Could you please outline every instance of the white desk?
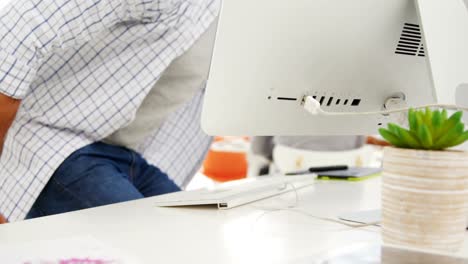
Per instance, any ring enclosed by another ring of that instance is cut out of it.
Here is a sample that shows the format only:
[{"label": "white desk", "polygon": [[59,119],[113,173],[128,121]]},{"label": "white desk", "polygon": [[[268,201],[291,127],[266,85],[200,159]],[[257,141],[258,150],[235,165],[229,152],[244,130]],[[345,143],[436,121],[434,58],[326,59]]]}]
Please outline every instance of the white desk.
[{"label": "white desk", "polygon": [[[287,263],[323,252],[352,243],[367,242],[378,242],[380,238],[379,227],[370,227],[362,229],[355,229],[342,225],[315,219],[292,211],[281,211],[265,214],[262,208],[283,207],[294,203],[295,195],[291,193],[227,211],[220,211],[210,208],[157,208],[153,206],[151,198],[142,200],[28,221],[0,226],[0,250],[5,244],[27,242],[35,240],[58,239],[89,234],[117,249],[136,257],[143,263],[154,263],[155,258],[160,263]],[[300,190],[298,207],[302,210],[318,216],[335,217],[340,214],[351,211],[377,209],[380,204],[380,179],[375,179],[359,183],[341,182],[319,182],[313,187]],[[458,255],[468,257],[468,243]]]}]

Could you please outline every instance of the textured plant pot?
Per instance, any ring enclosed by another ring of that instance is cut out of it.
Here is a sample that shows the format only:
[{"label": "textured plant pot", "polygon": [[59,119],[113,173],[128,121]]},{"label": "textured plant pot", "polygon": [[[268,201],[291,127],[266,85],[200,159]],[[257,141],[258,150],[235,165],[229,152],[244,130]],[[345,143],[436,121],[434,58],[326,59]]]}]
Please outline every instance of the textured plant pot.
[{"label": "textured plant pot", "polygon": [[463,244],[467,225],[468,205],[468,153],[455,151],[424,151],[393,148],[385,148],[384,153],[384,168],[382,190],[382,235],[384,243],[388,244],[441,252],[457,252]]}]

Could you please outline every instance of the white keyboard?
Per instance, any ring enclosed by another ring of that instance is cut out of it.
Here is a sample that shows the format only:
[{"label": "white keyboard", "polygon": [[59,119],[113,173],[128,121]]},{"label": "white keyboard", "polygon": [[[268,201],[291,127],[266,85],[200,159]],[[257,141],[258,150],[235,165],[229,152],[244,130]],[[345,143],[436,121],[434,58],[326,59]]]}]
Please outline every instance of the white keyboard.
[{"label": "white keyboard", "polygon": [[212,189],[204,189],[174,193],[156,197],[155,200],[157,206],[171,207],[174,206],[215,205],[221,209],[227,209],[262,199],[278,195],[305,187],[313,185],[316,177],[315,175],[307,175],[303,176],[278,176],[270,177],[266,176],[253,179],[248,179],[222,184]]}]

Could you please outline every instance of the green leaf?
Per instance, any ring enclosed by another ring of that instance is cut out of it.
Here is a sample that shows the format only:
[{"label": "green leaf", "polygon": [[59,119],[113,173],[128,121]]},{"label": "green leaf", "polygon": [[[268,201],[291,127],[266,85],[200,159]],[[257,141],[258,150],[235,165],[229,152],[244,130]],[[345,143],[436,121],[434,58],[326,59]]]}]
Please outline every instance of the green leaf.
[{"label": "green leaf", "polygon": [[395,135],[395,136],[400,137],[400,127],[398,125],[391,123],[389,123],[388,126],[388,130]]},{"label": "green leaf", "polygon": [[448,147],[454,147],[460,145],[464,143],[468,140],[468,131],[465,131],[460,137],[455,140],[450,144],[449,143]]},{"label": "green leaf", "polygon": [[450,131],[458,124],[459,124],[463,115],[463,112],[460,111],[455,113],[445,122],[443,124],[440,130],[440,131],[435,138],[435,141],[437,141],[442,137],[448,133]]},{"label": "green leaf", "polygon": [[418,132],[418,136],[422,146],[423,146],[424,149],[429,149],[432,147],[433,143],[432,135],[430,130],[428,126],[426,124],[422,124],[419,128]]},{"label": "green leaf", "polygon": [[462,136],[465,130],[465,125],[461,122],[457,124],[455,128],[456,128],[456,131],[458,134],[459,135],[455,134],[447,144],[447,146],[453,146],[458,139]]},{"label": "green leaf", "polygon": [[463,134],[464,130],[464,124],[462,123],[458,123],[449,131],[441,136],[435,143],[433,149],[441,150],[450,147],[450,145],[454,144],[454,140],[455,141]]},{"label": "green leaf", "polygon": [[426,107],[425,110],[425,120],[426,122],[430,122],[432,119],[433,112],[432,111],[429,107]]},{"label": "green leaf", "polygon": [[439,138],[440,136],[442,126],[444,121],[443,120],[443,116],[442,112],[438,111],[435,111],[433,114],[432,121],[433,131],[432,131],[434,139]]},{"label": "green leaf", "polygon": [[400,139],[404,142],[411,148],[414,149],[420,149],[422,145],[421,144],[414,133],[405,129],[401,128],[399,128],[399,131]]},{"label": "green leaf", "polygon": [[435,129],[440,128],[443,122],[442,118],[442,113],[440,111],[436,111],[433,113],[432,120],[432,124]]},{"label": "green leaf", "polygon": [[423,124],[424,124],[424,116],[422,112],[420,111],[418,111],[415,113],[416,117],[416,128],[415,132],[417,132],[418,131],[420,126]]},{"label": "green leaf", "polygon": [[461,111],[457,111],[459,112],[455,112],[450,118],[451,120],[452,118],[458,122],[460,122],[463,116],[463,112]]},{"label": "green leaf", "polygon": [[442,122],[443,124],[446,120],[447,122],[448,116],[448,111],[445,109],[443,109],[441,113],[442,115]]},{"label": "green leaf", "polygon": [[399,137],[394,134],[390,131],[386,129],[382,128],[379,130],[380,135],[391,144],[394,146],[402,148],[406,147],[405,146],[405,144],[400,141]]},{"label": "green leaf", "polygon": [[428,127],[432,134],[433,131],[432,124],[432,119],[433,113],[429,107],[427,107],[424,115],[424,122]]},{"label": "green leaf", "polygon": [[408,119],[411,131],[417,131],[417,123],[415,110],[411,108],[408,113]]}]

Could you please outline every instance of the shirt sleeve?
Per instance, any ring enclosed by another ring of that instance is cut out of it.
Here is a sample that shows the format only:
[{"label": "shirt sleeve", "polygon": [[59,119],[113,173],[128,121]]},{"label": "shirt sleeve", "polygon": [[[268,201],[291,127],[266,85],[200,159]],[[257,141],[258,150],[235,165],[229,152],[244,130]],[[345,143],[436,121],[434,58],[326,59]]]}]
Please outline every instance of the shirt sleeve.
[{"label": "shirt sleeve", "polygon": [[33,56],[34,50],[33,46],[27,47],[28,45],[26,38],[30,32],[30,26],[22,16],[23,14],[21,6],[25,2],[21,1],[16,2],[12,0],[0,10],[0,93],[4,94],[13,98],[22,99],[28,90],[31,82],[36,72],[28,61]]},{"label": "shirt sleeve", "polygon": [[138,8],[146,8],[147,6],[140,3],[133,3],[128,0],[9,0],[9,2],[0,9],[0,93],[22,100],[27,94],[36,76],[37,70],[45,57],[53,53],[55,49],[64,49],[100,36],[104,30],[110,30],[113,26],[130,18],[129,14],[135,15]]},{"label": "shirt sleeve", "polygon": [[27,92],[30,84],[35,74],[33,69],[23,60],[17,58],[9,52],[3,49],[0,49],[0,93],[16,99],[22,99]]},{"label": "shirt sleeve", "polygon": [[102,36],[103,31],[109,30],[120,23],[129,21],[148,22],[156,22],[165,14],[169,14],[181,4],[182,0],[12,0],[0,11],[0,93],[19,99],[24,98],[27,94],[43,58],[53,53],[55,49],[65,49]]}]

